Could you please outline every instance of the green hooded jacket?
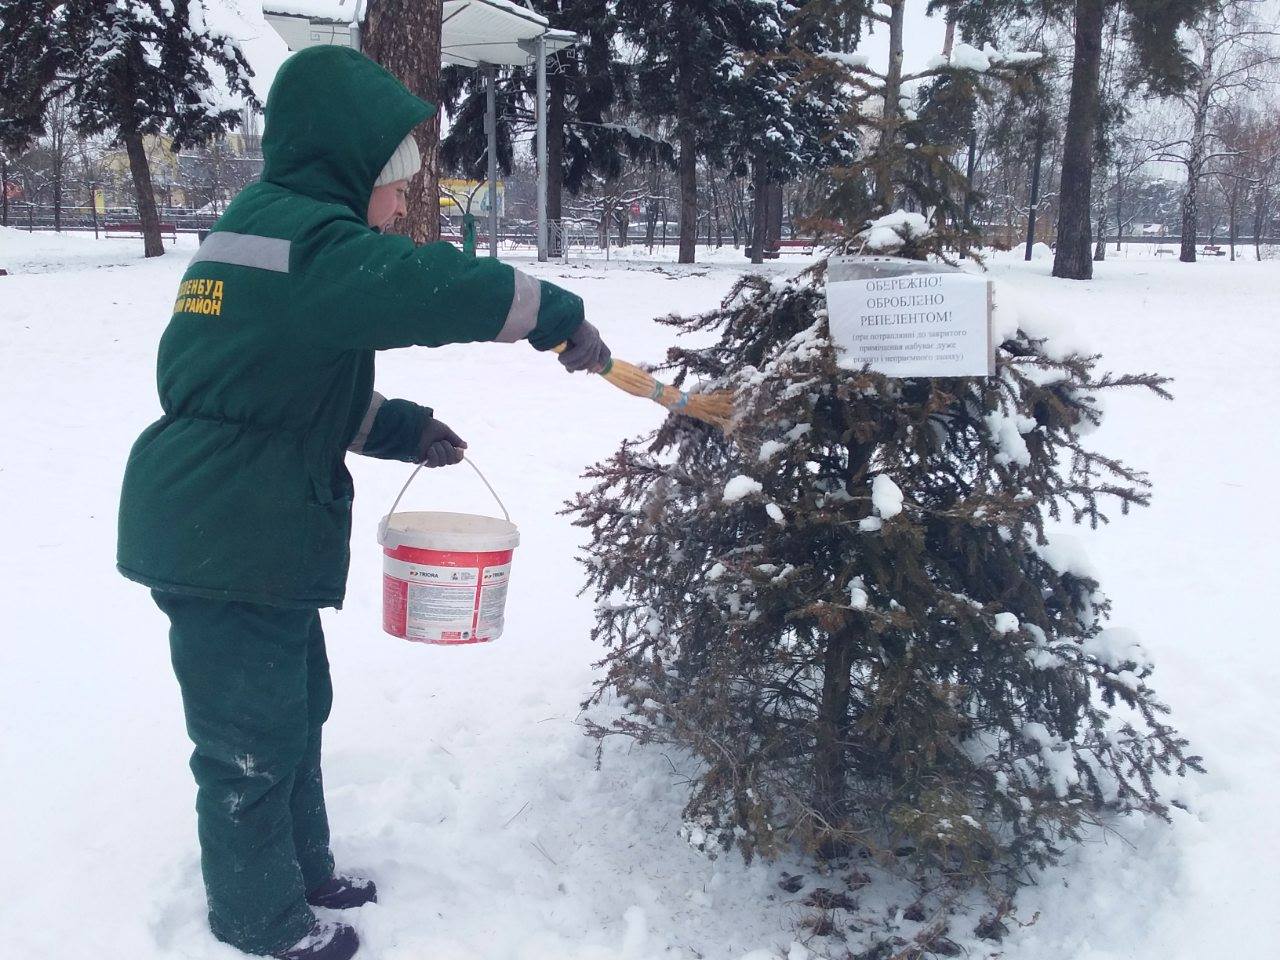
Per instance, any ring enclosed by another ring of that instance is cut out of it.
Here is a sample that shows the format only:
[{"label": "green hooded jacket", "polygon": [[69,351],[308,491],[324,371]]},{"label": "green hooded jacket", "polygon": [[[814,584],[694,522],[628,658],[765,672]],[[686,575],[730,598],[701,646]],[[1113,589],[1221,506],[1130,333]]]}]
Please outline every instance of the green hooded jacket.
[{"label": "green hooded jacket", "polygon": [[285,606],[341,606],[347,577],[353,485],[343,459],[347,451],[408,462],[419,460],[422,428],[433,412],[406,400],[386,400],[373,391],[375,351],[414,345],[526,340],[543,351],[568,338],[584,319],[581,298],[492,259],[474,259],[445,242],[416,246],[407,238],[380,234],[366,225],[365,214],[374,181],[402,139],[435,111],[379,66],[351,49],[326,46],[299,51],[281,67],[267,100],[262,180],[241,191],[207,237],[184,275],[158,354],[158,387],[163,416],[141,434],[130,453],[121,494],[117,563],[124,576],[160,590]]}]

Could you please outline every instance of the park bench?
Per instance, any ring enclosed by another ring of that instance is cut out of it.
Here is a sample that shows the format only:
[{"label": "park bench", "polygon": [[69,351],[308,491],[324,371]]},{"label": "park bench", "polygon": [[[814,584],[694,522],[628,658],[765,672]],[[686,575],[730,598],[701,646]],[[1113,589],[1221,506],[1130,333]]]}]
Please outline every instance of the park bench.
[{"label": "park bench", "polygon": [[[141,236],[143,231],[141,221],[119,221],[121,222],[108,223],[104,225],[104,233],[109,238],[114,234],[124,234]],[[159,224],[161,233],[169,235],[176,243],[177,235],[176,224],[163,222]]]},{"label": "park bench", "polygon": [[1213,244],[1207,244],[1202,247],[1201,253],[1205,256],[1224,256],[1225,252],[1219,245]]}]

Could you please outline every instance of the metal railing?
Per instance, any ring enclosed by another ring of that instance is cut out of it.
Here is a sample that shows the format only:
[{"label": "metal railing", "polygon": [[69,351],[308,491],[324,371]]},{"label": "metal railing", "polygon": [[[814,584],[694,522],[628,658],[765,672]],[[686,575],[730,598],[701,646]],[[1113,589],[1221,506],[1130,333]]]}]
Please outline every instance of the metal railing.
[{"label": "metal railing", "polygon": [[[84,206],[63,206],[59,212],[52,205],[34,204],[10,201],[7,219],[0,219],[0,223],[11,228],[37,231],[93,232],[97,235],[105,233],[105,227],[140,222],[136,210],[115,208],[100,213],[95,208]],[[173,226],[178,233],[197,233],[211,228],[219,215],[167,208],[159,210],[159,218],[162,223]]]}]

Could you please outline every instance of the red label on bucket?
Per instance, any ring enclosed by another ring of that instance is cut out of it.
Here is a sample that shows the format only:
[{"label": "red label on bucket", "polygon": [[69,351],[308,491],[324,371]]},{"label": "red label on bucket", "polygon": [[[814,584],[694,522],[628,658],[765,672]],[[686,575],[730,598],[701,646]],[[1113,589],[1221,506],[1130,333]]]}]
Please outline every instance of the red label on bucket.
[{"label": "red label on bucket", "polygon": [[400,546],[384,549],[384,629],[392,635],[416,642],[439,644],[464,644],[490,641],[500,636],[513,551],[472,552],[444,551]]}]

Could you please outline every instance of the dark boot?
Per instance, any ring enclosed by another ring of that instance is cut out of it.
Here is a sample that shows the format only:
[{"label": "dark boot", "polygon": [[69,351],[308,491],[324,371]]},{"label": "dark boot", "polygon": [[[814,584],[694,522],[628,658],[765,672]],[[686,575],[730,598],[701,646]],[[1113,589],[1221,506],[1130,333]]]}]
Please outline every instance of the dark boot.
[{"label": "dark boot", "polygon": [[307,903],[313,906],[331,909],[345,909],[357,907],[372,902],[377,902],[377,893],[375,884],[371,880],[355,877],[335,876],[307,893],[306,898]]},{"label": "dark boot", "polygon": [[278,960],[349,960],[357,951],[359,943],[355,930],[350,926],[332,921],[318,920],[309,933],[291,947],[271,955]]}]

